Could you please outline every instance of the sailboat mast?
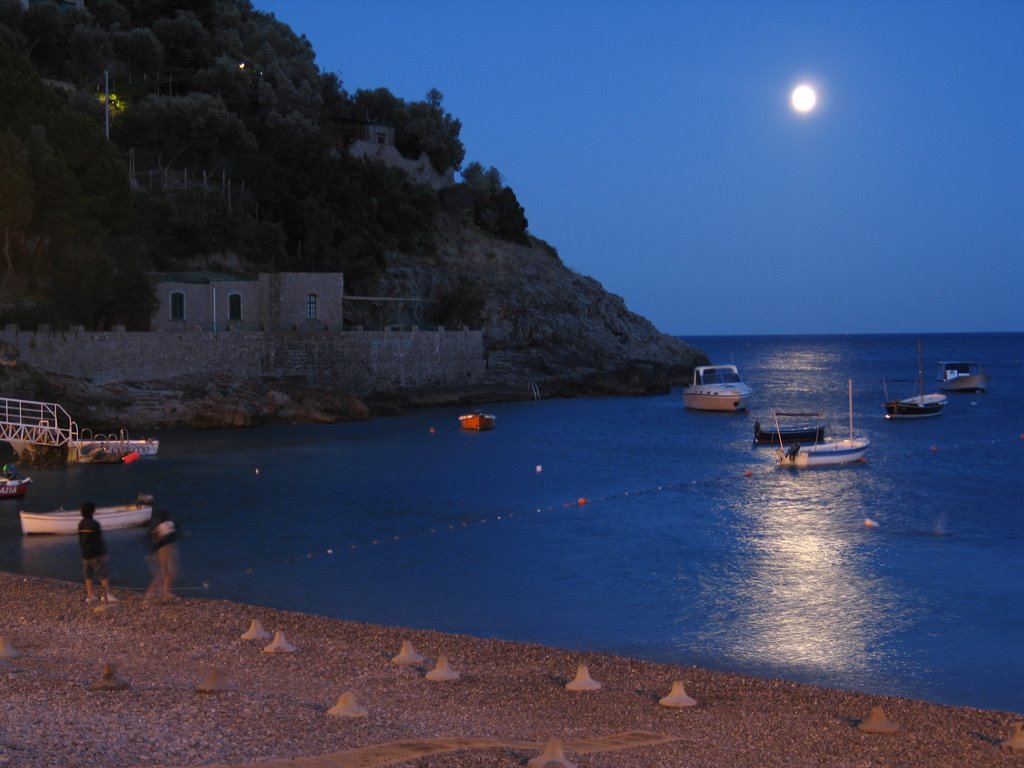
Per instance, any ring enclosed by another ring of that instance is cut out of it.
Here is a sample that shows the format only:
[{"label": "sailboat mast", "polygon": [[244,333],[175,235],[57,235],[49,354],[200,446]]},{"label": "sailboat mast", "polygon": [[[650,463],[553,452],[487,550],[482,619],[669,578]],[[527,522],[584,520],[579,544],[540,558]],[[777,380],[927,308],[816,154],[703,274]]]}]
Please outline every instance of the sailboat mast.
[{"label": "sailboat mast", "polygon": [[850,437],[852,440],[854,436],[853,427],[853,421],[852,398],[852,378],[848,379],[849,405],[849,419]]}]

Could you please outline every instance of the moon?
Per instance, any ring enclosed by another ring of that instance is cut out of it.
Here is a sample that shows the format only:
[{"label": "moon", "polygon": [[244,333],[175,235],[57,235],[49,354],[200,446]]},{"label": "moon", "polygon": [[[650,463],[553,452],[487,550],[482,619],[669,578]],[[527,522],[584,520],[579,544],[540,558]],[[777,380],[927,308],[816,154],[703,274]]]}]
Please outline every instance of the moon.
[{"label": "moon", "polygon": [[808,113],[815,107],[817,100],[817,96],[814,90],[809,85],[801,84],[792,91],[791,98],[792,107],[798,112],[803,113]]}]

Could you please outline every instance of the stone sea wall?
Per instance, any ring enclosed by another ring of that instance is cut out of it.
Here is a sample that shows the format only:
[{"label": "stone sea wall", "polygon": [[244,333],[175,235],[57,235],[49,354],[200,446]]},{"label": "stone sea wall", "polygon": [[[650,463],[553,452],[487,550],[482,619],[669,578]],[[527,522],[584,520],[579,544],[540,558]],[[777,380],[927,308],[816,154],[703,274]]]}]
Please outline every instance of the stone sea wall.
[{"label": "stone sea wall", "polygon": [[359,395],[401,388],[424,388],[474,385],[482,379],[485,369],[482,331],[467,330],[405,331],[232,331],[130,332],[118,329],[107,332],[90,332],[78,327],[65,332],[22,331],[10,326],[0,331],[0,341],[15,347],[20,360],[40,370],[88,380],[95,384],[160,380],[181,376],[229,376],[240,381],[265,377],[299,379],[312,386],[322,386]]}]

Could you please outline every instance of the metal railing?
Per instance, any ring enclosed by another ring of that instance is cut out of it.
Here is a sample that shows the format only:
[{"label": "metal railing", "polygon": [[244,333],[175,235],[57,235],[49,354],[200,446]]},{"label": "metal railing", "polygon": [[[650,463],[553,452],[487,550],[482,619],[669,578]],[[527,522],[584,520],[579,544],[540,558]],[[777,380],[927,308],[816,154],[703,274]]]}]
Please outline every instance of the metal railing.
[{"label": "metal railing", "polygon": [[63,407],[57,404],[5,398],[0,398],[0,439],[15,444],[31,444],[47,446],[62,446],[78,438],[78,426]]}]

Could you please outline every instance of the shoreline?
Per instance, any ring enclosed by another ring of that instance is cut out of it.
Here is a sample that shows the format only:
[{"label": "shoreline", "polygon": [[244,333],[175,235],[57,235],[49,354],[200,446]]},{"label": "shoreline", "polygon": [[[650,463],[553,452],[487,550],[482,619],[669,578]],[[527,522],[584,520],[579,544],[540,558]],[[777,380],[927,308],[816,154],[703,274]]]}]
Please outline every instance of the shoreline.
[{"label": "shoreline", "polygon": [[[0,572],[0,650],[13,649],[21,655],[0,659],[5,702],[0,706],[0,765],[33,768],[48,766],[279,766],[393,766],[399,768],[544,765],[550,738],[560,740],[565,760],[581,768],[648,768],[652,766],[872,766],[903,767],[1024,765],[1024,751],[1000,746],[1024,719],[1020,714],[934,704],[598,653],[568,651],[531,644],[369,624],[203,598],[180,598],[148,606],[141,595],[118,591],[119,603],[99,612],[85,604],[83,585]],[[295,652],[265,653],[272,640],[241,640],[255,618],[271,634],[279,630]],[[868,734],[857,728],[879,706],[897,731]],[[658,704],[678,680],[696,706],[668,707]],[[102,678],[105,664],[128,686],[125,690],[90,691]],[[427,677],[443,654],[460,679],[434,682]],[[353,694],[364,717],[330,714],[345,693]],[[403,667],[392,662],[406,640],[426,659]],[[583,664],[599,690],[566,690]],[[222,683],[228,690],[203,693],[196,688]]]}]

